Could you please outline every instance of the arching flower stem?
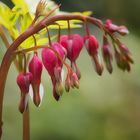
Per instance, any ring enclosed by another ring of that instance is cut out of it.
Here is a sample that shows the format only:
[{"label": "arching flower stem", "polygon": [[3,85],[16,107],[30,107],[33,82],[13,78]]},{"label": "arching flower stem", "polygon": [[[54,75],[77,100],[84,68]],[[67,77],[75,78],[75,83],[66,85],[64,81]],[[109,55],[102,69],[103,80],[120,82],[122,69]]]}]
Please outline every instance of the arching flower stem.
[{"label": "arching flower stem", "polygon": [[69,73],[69,71],[72,71],[72,69],[61,57],[58,52],[51,47],[46,45],[40,45],[42,46],[37,46],[25,49],[18,50],[14,52],[14,56],[15,55],[22,53],[26,53],[39,49],[47,48],[53,51],[61,62],[65,65]]},{"label": "arching flower stem", "polygon": [[[30,118],[29,109],[29,105],[27,102],[27,106],[26,109],[23,114],[22,116],[23,118],[23,122],[22,120],[23,126],[22,125],[23,128],[23,134],[22,132],[23,136],[23,140],[29,140],[30,138]],[[24,59],[24,74],[26,74],[26,73],[27,69],[26,71],[27,65],[27,61],[25,52],[22,52]]]},{"label": "arching flower stem", "polygon": [[[23,42],[29,37],[37,33],[41,30],[45,28],[44,25],[48,26],[56,22],[56,21],[67,20],[72,20],[74,19],[83,21],[87,20],[86,21],[91,23],[98,27],[100,29],[106,32],[111,36],[113,35],[105,28],[103,23],[99,20],[93,17],[81,16],[83,15],[66,14],[68,15],[58,15],[50,17],[47,16],[39,22],[35,24],[35,23],[30,26],[29,27],[26,31],[21,34],[10,46],[7,50],[3,58],[0,68],[0,101],[0,129],[2,129],[2,115],[4,92],[6,80],[9,69],[13,59],[15,55],[13,55],[14,53],[20,45]],[[1,130],[0,136],[2,135],[2,131]]]},{"label": "arching flower stem", "polygon": [[90,35],[90,31],[88,26],[88,22],[87,21],[83,22],[85,23],[85,27],[88,38]]},{"label": "arching flower stem", "polygon": [[[34,40],[34,47],[36,48],[37,45],[37,41],[36,40],[35,35],[32,35]],[[34,54],[37,54],[37,49],[36,49],[34,50]]]},{"label": "arching flower stem", "polygon": [[49,45],[52,46],[51,37],[50,38],[50,33],[47,26],[46,27],[46,28],[48,36],[49,41]]},{"label": "arching flower stem", "polygon": [[70,22],[70,20],[67,20],[68,28],[68,35],[70,38],[71,33]]}]

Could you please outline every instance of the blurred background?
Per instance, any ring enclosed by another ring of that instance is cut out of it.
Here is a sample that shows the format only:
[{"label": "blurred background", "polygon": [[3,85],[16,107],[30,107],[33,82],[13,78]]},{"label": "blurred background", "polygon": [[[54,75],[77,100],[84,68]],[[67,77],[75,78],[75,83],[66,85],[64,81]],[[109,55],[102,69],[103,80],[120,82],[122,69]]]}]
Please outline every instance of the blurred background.
[{"label": "blurred background", "polygon": [[[62,4],[61,10],[66,11],[84,11],[89,10],[93,11],[93,16],[97,17],[103,20],[110,17],[117,24],[126,24],[130,30],[130,35],[121,39],[129,48],[132,52],[135,63],[132,67],[131,73],[123,72],[117,68],[114,61],[114,72],[110,76],[106,70],[104,70],[103,76],[99,77],[94,71],[91,61],[85,50],[84,50],[78,60],[78,65],[81,70],[82,76],[79,90],[71,90],[70,93],[65,93],[59,102],[56,102],[53,98],[51,93],[52,89],[49,77],[44,69],[42,82],[45,88],[45,96],[42,105],[37,110],[31,101],[30,103],[31,125],[31,140],[140,140],[140,80],[139,76],[140,72],[140,67],[139,63],[140,55],[140,20],[139,16],[140,12],[140,0],[79,0],[74,1],[62,0],[56,0],[56,2]],[[4,131],[3,140],[12,140],[10,139],[20,140],[22,135],[22,128],[21,115],[18,111],[19,95],[19,91],[15,79],[17,74],[14,66],[12,66],[9,73],[6,87],[6,91],[4,107]],[[92,33],[100,40],[100,46],[102,43],[101,38],[101,34],[98,29],[93,26],[91,29]],[[74,29],[73,33],[77,32],[83,35],[85,34],[79,29]],[[10,0],[2,0],[11,7],[12,7]],[[38,0],[32,0],[33,3]]]}]

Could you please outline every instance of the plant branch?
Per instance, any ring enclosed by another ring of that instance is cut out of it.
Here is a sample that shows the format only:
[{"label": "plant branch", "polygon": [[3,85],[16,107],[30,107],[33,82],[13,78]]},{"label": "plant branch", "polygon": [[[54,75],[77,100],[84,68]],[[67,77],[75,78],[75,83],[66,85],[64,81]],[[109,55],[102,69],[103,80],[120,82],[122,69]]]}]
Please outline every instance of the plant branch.
[{"label": "plant branch", "polygon": [[[101,29],[104,30],[104,26],[102,22],[101,21],[97,19],[92,17],[88,17],[80,15],[77,15],[69,14],[67,15],[60,15],[49,17],[44,18],[44,19],[32,26],[31,26],[15,40],[10,46],[7,50],[2,61],[0,68],[0,100],[0,124],[2,124],[2,117],[3,101],[5,85],[7,76],[11,63],[13,59],[13,52],[17,50],[18,46],[29,37],[37,33],[41,30],[45,28],[44,24],[45,25],[50,25],[56,22],[56,21],[65,20],[71,20],[75,19],[83,21],[87,20],[86,21],[91,23],[95,25]],[[2,127],[1,125],[0,128]]]},{"label": "plant branch", "polygon": [[4,32],[2,25],[0,25],[0,35],[7,49],[8,48],[9,48],[10,45],[8,40]]},{"label": "plant branch", "polygon": [[[4,32],[2,25],[0,25],[0,35],[7,49],[9,48],[10,44]],[[18,62],[15,58],[14,63],[15,64],[17,71],[19,69],[18,66]]]},{"label": "plant branch", "polygon": [[30,122],[29,109],[29,105],[28,103],[26,110],[23,114],[23,140],[30,140]]},{"label": "plant branch", "polygon": [[36,51],[34,50],[40,49],[47,48],[53,51],[61,62],[65,65],[68,70],[72,70],[70,66],[62,59],[58,52],[51,47],[47,45],[39,45],[41,46],[37,46],[25,49],[18,50],[14,52],[14,56],[15,55],[22,53],[27,53],[31,51]]}]

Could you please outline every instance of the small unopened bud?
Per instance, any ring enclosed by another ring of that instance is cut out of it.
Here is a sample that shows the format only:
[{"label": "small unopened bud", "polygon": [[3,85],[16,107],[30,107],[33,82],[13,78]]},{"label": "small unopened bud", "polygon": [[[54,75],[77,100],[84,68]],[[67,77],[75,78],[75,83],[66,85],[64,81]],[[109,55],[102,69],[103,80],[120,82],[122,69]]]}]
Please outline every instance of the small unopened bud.
[{"label": "small unopened bud", "polygon": [[101,76],[103,71],[103,66],[100,61],[99,55],[95,54],[97,55],[93,55],[92,60],[94,66],[97,73],[97,74]]},{"label": "small unopened bud", "polygon": [[79,81],[77,76],[76,73],[73,72],[72,76],[71,74],[71,86],[74,87],[79,88]]},{"label": "small unopened bud", "polygon": [[56,81],[54,80],[52,80],[53,86],[53,96],[57,102],[60,98],[60,95],[57,93],[56,88]]},{"label": "small unopened bud", "polygon": [[125,35],[129,34],[129,29],[128,31],[127,27],[123,26],[119,26],[117,32],[122,35],[124,36]]},{"label": "small unopened bud", "polygon": [[81,73],[79,68],[77,66],[76,69],[76,74],[79,80],[81,79]]},{"label": "small unopened bud", "polygon": [[105,23],[105,26],[108,30],[112,32],[116,32],[118,30],[118,26],[112,23],[112,20],[108,19],[107,19]]},{"label": "small unopened bud", "polygon": [[121,52],[126,58],[129,62],[133,64],[134,63],[132,57],[131,59],[131,54],[129,50],[124,44],[121,44],[118,46]]},{"label": "small unopened bud", "polygon": [[71,85],[71,83],[70,78],[67,78],[65,82],[65,88],[66,92],[69,92]]},{"label": "small unopened bud", "polygon": [[103,41],[103,48],[102,49],[104,61],[106,65],[106,67],[110,74],[111,72],[112,74],[113,69],[112,64],[112,58],[113,58],[112,54],[110,50],[110,46],[106,36],[104,36]]},{"label": "small unopened bud", "polygon": [[56,83],[55,87],[56,91],[59,96],[62,96],[63,92],[63,87],[62,83]]},{"label": "small unopened bud", "polygon": [[120,35],[124,35],[123,36],[128,34],[129,32],[127,28],[128,27],[123,26],[119,26],[112,23],[112,20],[108,19],[107,21],[106,19],[105,26],[109,31],[113,33],[116,32],[120,34]]},{"label": "small unopened bud", "polygon": [[129,49],[123,44],[120,44],[119,47],[120,51],[125,54],[126,54],[130,53]]},{"label": "small unopened bud", "polygon": [[100,61],[99,55],[98,52],[99,44],[95,36],[91,35],[89,36],[88,36],[84,38],[86,47],[87,50],[89,55],[91,56],[93,64],[94,64],[95,69],[98,74],[98,75],[102,75],[103,69],[103,67]]},{"label": "small unopened bud", "polygon": [[122,54],[121,54],[117,51],[115,51],[115,56],[118,67],[124,71],[127,70],[129,72],[131,69],[129,62],[126,57]]},{"label": "small unopened bud", "polygon": [[71,66],[73,70],[76,74],[79,80],[80,80],[81,76],[81,74],[80,70],[77,65],[76,62],[71,62]]}]

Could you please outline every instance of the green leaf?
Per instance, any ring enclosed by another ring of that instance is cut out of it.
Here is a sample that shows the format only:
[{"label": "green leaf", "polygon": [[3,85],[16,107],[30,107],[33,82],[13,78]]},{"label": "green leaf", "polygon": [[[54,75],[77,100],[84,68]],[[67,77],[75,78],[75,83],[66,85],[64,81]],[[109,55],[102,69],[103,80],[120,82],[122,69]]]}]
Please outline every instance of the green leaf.
[{"label": "green leaf", "polygon": [[[70,27],[73,28],[81,28],[82,26],[82,25],[70,23]],[[52,29],[58,29],[60,28],[56,25],[49,25],[49,27],[47,28]],[[68,27],[68,25],[66,24],[59,24],[61,27],[61,29],[67,29]],[[59,23],[58,21],[57,23]]]},{"label": "green leaf", "polygon": [[72,14],[77,14],[85,16],[91,16],[93,14],[92,11],[86,11],[82,12],[72,12]]},{"label": "green leaf", "polygon": [[12,1],[15,6],[13,10],[17,11],[18,9],[20,12],[20,9],[23,15],[24,15],[29,12],[29,8],[27,4],[24,0],[12,0]]},{"label": "green leaf", "polygon": [[17,29],[13,27],[13,28],[10,29],[12,30],[8,30],[12,38],[15,39],[19,36],[19,32],[18,29]]},{"label": "green leaf", "polygon": [[[25,39],[27,40],[23,42],[20,46],[21,49],[29,48],[34,46],[34,40],[32,36],[30,37],[27,39]],[[37,45],[41,45],[48,44],[49,41],[48,38],[43,36],[44,37],[40,37],[39,33],[38,35],[37,33],[35,36],[37,43]],[[56,39],[57,37],[57,35],[55,35],[51,37],[51,39],[52,41]]]},{"label": "green leaf", "polygon": [[4,3],[0,2],[0,24],[4,26],[5,28],[10,29],[11,27],[10,19],[11,13],[11,12],[10,8],[6,5]]},{"label": "green leaf", "polygon": [[24,41],[20,46],[20,48],[24,49],[25,48],[30,48],[33,43],[34,42],[33,37],[30,37]]},{"label": "green leaf", "polygon": [[21,16],[20,21],[20,33],[24,32],[29,26],[31,24],[32,20],[31,15],[28,13],[27,13],[23,16]]},{"label": "green leaf", "polygon": [[[42,37],[44,38],[39,38],[37,42],[37,45],[41,45],[48,44],[49,41],[47,37]],[[51,41],[52,41],[56,40],[57,36],[58,35],[53,35],[55,36],[51,36]]]},{"label": "green leaf", "polygon": [[14,40],[15,39],[18,37],[19,33],[17,29],[16,30],[15,25],[19,17],[19,15],[15,12],[14,12],[6,5],[0,2],[0,24],[6,28]]},{"label": "green leaf", "polygon": [[[78,20],[70,20],[70,27],[73,28],[80,28],[83,26],[78,23],[82,23],[82,21]],[[61,29],[67,29],[68,27],[68,25],[67,21],[62,21],[64,20],[60,21],[57,21],[57,22],[61,27]],[[73,12],[70,14],[77,14],[85,16],[88,16],[92,14],[92,12],[90,11],[85,11],[83,12]],[[52,29],[58,29],[60,28],[56,25],[50,25],[49,28]],[[65,13],[63,14],[67,14],[69,13]]]}]

